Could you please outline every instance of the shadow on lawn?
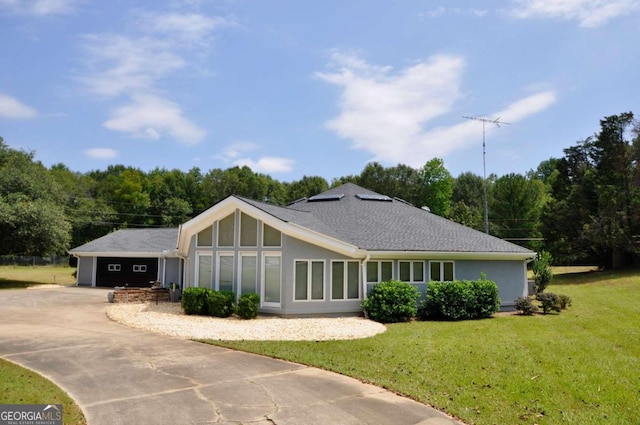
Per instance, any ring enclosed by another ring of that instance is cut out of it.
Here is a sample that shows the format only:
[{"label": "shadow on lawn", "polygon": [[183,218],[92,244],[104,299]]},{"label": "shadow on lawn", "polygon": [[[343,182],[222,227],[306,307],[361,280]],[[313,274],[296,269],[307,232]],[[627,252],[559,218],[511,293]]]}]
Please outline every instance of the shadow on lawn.
[{"label": "shadow on lawn", "polygon": [[27,288],[32,286],[43,285],[43,282],[17,281],[8,279],[0,278],[0,289],[22,289]]},{"label": "shadow on lawn", "polygon": [[625,279],[637,275],[640,269],[636,268],[627,268],[628,269],[598,271],[599,270],[574,273],[558,274],[554,276],[551,282],[551,286],[574,285],[581,285],[586,284],[601,283],[605,281],[613,281],[621,279]]}]

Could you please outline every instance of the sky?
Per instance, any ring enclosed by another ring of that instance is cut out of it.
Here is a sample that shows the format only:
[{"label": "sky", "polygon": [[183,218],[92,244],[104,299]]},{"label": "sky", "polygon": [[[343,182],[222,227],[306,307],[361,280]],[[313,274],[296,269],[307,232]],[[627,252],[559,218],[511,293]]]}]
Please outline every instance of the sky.
[{"label": "sky", "polygon": [[[505,0],[499,1],[335,0],[152,0],[0,0],[0,135],[10,147],[35,152],[35,158],[48,167],[61,162],[77,173],[103,169],[118,163],[148,171],[157,168],[206,171],[244,165],[281,181],[295,181],[306,175],[331,179],[360,173],[368,162],[376,161],[388,167],[403,163],[418,169],[433,158],[441,158],[453,177],[468,171],[483,175],[483,126],[486,145],[486,174],[525,173],[550,157],[562,157],[564,149],[596,133],[603,117],[630,111],[640,114],[640,0]],[[502,126],[463,117],[498,120]]]}]

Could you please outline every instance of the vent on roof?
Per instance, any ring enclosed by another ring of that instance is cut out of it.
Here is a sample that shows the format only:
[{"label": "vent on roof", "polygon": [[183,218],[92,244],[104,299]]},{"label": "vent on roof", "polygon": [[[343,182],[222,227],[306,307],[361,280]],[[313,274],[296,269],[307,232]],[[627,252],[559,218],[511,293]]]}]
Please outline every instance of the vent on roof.
[{"label": "vent on roof", "polygon": [[316,195],[311,197],[306,200],[309,202],[314,202],[333,201],[337,201],[343,198],[344,194],[331,194],[327,195]]},{"label": "vent on roof", "polygon": [[377,201],[392,202],[392,200],[390,197],[383,195],[363,194],[357,194],[356,197],[362,200]]}]

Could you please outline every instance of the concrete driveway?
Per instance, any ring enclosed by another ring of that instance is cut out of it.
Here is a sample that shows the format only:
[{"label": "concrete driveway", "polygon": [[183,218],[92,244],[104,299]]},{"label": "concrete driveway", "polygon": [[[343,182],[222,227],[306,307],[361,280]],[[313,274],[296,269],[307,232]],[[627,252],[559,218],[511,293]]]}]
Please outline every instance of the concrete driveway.
[{"label": "concrete driveway", "polygon": [[34,370],[53,381],[69,393],[81,407],[90,425],[125,424],[330,424],[449,425],[460,423],[431,408],[379,388],[336,374],[300,365],[180,339],[134,330],[112,322],[105,315],[107,291],[102,289],[82,288],[0,290],[0,356]]}]

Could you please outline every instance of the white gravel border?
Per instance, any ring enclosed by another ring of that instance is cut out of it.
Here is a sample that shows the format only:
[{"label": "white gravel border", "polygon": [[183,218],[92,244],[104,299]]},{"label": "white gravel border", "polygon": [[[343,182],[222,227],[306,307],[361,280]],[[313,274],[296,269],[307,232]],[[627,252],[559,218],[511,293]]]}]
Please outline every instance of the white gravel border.
[{"label": "white gravel border", "polygon": [[284,318],[260,316],[252,320],[244,320],[237,318],[219,318],[185,315],[179,303],[118,303],[107,306],[107,316],[112,320],[130,327],[167,335],[190,339],[241,340],[319,341],[324,340],[341,340],[367,338],[386,331],[386,327],[382,324],[359,317],[321,318]]}]

